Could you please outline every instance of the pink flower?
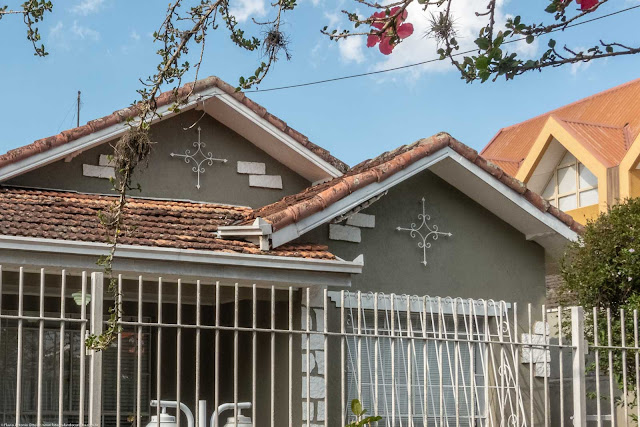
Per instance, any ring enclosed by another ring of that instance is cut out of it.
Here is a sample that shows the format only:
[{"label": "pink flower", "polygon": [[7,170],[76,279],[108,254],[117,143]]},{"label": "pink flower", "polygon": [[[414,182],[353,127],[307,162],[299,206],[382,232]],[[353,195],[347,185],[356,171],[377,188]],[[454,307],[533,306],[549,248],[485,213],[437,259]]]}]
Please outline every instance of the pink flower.
[{"label": "pink flower", "polygon": [[[395,22],[389,26],[381,36],[373,33],[368,36],[367,41],[367,47],[373,47],[378,43],[380,52],[386,55],[391,54],[394,48],[401,40],[406,38],[413,34],[414,29],[412,23],[404,23],[408,15],[406,8],[395,18]],[[387,15],[383,10],[375,13],[369,18],[373,21],[371,25],[374,29],[381,30],[384,26]],[[395,15],[401,7],[395,7],[390,10],[390,16]]]},{"label": "pink flower", "polygon": [[[598,0],[576,0],[577,3],[581,6],[581,10],[584,11],[590,9],[596,5],[597,3],[598,5]],[[573,0],[566,0],[567,4],[571,2]]]}]

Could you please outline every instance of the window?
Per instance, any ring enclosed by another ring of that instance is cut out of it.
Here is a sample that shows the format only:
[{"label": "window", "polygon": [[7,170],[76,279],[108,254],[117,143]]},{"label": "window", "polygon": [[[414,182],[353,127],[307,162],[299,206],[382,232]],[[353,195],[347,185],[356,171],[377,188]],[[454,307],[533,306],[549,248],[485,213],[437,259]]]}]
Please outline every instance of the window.
[{"label": "window", "polygon": [[554,171],[542,194],[547,201],[554,206],[564,211],[575,209],[581,207],[593,205],[598,203],[598,184],[596,176],[583,164],[578,161],[571,153],[567,152],[562,159]]},{"label": "window", "polygon": [[[455,377],[458,382],[458,412],[461,426],[469,425],[471,410],[475,410],[476,420],[483,417],[484,407],[483,370],[480,363],[484,344],[459,345],[457,359],[455,355],[456,345],[450,340],[454,338],[454,319],[452,315],[445,315],[442,336],[445,340],[435,340],[439,335],[432,332],[438,328],[438,315],[427,314],[426,318],[419,313],[411,315],[411,327],[414,336],[421,337],[425,325],[428,341],[395,338],[393,346],[390,337],[390,328],[389,312],[379,312],[378,333],[386,337],[378,338],[378,409],[376,414],[383,417],[382,425],[391,425],[392,413],[392,385],[395,384],[395,425],[408,425],[409,413],[408,384],[410,359],[411,363],[411,417],[415,425],[423,425],[426,412],[428,426],[440,425],[440,417],[448,425],[456,425]],[[375,338],[361,338],[362,404],[369,414],[374,414],[375,384]],[[348,402],[358,397],[358,338],[348,336],[346,369]],[[407,336],[407,313],[396,312],[395,336]],[[363,334],[374,334],[374,312],[367,309],[362,319]],[[465,318],[458,316],[458,339],[470,339],[464,327]],[[473,371],[475,378],[475,408],[471,409],[471,377]],[[355,332],[357,320],[352,317],[347,332]],[[475,329],[474,338],[482,341],[484,334]],[[474,370],[470,368],[472,351],[474,355]],[[392,353],[395,381],[392,381]],[[425,390],[427,405],[424,409]],[[439,376],[442,375],[442,390]]]}]

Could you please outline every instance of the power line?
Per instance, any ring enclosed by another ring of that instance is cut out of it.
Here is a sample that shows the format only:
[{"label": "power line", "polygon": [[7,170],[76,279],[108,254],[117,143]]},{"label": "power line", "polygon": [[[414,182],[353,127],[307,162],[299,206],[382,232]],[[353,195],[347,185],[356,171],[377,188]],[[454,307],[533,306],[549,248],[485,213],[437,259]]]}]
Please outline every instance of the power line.
[{"label": "power line", "polygon": [[[249,93],[268,92],[309,86],[362,77],[380,74],[414,67],[440,61],[440,58],[433,58],[428,60],[396,67],[379,70],[331,78],[315,81],[263,89],[256,89],[245,91],[243,93]],[[549,34],[554,32],[561,31],[596,21],[630,11],[634,9],[640,8],[640,4],[630,7],[576,23],[567,25],[566,27],[560,27],[538,36]],[[456,53],[451,56],[459,56],[469,54],[477,51],[479,49],[472,49],[465,51]],[[521,38],[509,40],[502,44],[507,44],[526,40],[526,36]]]}]

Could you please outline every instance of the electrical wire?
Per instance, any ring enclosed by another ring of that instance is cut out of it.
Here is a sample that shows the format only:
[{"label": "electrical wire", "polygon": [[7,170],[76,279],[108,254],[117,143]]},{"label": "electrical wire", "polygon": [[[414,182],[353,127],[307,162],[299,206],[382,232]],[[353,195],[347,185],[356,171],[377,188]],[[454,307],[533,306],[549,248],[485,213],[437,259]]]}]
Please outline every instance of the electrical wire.
[{"label": "electrical wire", "polygon": [[[386,73],[414,67],[442,60],[439,57],[415,63],[379,70],[331,78],[314,81],[263,89],[256,89],[244,91],[244,93],[251,93],[268,92],[310,86],[344,80],[374,75]],[[564,30],[582,25],[627,12],[635,9],[640,8],[640,4],[579,22],[567,25],[566,27],[559,27],[536,37],[538,37],[555,32]],[[456,53],[451,56],[458,56],[465,55],[470,53],[477,52],[478,48]],[[526,40],[526,37],[504,41],[503,44],[513,43]]]}]

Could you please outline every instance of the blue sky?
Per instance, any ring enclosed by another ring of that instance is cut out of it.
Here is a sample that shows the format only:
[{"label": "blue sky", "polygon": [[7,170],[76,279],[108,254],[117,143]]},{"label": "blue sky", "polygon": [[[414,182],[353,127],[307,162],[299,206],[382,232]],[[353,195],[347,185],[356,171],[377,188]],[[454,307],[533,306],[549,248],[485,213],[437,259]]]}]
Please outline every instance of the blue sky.
[{"label": "blue sky", "polygon": [[[499,129],[570,102],[639,77],[640,55],[531,73],[509,82],[465,84],[446,63],[437,63],[401,71],[302,88],[251,94],[253,99],[347,163],[353,164],[382,152],[444,130],[471,146],[480,150]],[[57,0],[53,15],[47,16],[41,30],[50,55],[45,59],[34,57],[19,18],[7,17],[0,21],[0,49],[2,56],[3,101],[0,105],[0,153],[75,126],[74,105],[77,91],[82,90],[82,123],[128,105],[135,100],[140,78],[152,73],[157,63],[151,35],[163,18],[166,2],[155,0]],[[300,6],[286,17],[286,30],[291,34],[292,61],[279,61],[260,89],[359,73],[422,61],[434,57],[433,42],[423,37],[427,18],[415,9],[409,14],[417,32],[387,58],[374,49],[367,49],[362,38],[341,46],[326,39],[318,30],[325,25],[341,25],[340,9],[355,7],[346,0],[298,0]],[[210,33],[200,76],[217,75],[235,85],[240,75],[250,74],[261,60],[258,54],[241,51],[230,44],[227,33],[220,31]],[[601,38],[637,45],[640,41],[637,24],[640,20],[640,8],[626,13],[566,31],[561,41],[573,47],[589,46]],[[480,0],[458,0],[456,13],[459,36],[463,48],[473,41],[472,35],[480,23],[472,15]],[[538,5],[520,0],[500,1],[500,15],[533,13],[540,17]],[[266,0],[237,0],[238,16],[264,17],[269,8]],[[637,0],[616,0],[604,5],[602,14],[637,4]],[[546,38],[531,45],[512,45],[525,54],[533,54],[546,46]],[[247,30],[256,30],[248,21]]]}]

